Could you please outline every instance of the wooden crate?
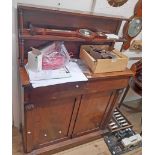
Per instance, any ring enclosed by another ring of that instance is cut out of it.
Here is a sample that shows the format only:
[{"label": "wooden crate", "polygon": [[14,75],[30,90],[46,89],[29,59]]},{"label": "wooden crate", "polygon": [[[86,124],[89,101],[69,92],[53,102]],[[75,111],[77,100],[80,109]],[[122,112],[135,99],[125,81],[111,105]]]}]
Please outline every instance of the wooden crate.
[{"label": "wooden crate", "polygon": [[[91,51],[90,45],[83,45],[82,47],[81,45],[80,54],[80,59],[82,59],[85,63],[92,71],[94,73],[102,73],[106,72],[121,71],[125,70],[127,66],[128,61],[128,57],[123,54],[117,50],[115,49],[111,51],[115,56],[116,54],[116,58],[114,59],[94,59],[89,53],[90,49]],[[101,49],[106,49],[109,48],[105,45],[95,45],[95,47],[97,46],[103,48]]]}]

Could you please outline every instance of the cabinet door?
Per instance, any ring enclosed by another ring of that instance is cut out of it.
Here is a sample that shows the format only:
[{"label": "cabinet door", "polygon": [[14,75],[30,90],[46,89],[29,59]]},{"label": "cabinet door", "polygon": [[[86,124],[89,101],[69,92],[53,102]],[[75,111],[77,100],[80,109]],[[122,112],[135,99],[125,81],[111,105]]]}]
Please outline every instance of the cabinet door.
[{"label": "cabinet door", "polygon": [[98,130],[102,121],[104,114],[110,101],[111,96],[113,96],[112,90],[111,92],[100,92],[89,94],[83,95],[80,106],[77,118],[74,129],[73,134],[74,136],[79,135],[80,135],[86,132],[90,132],[96,130]]},{"label": "cabinet door", "polygon": [[71,119],[74,106],[75,102],[75,98],[73,97],[69,97],[71,98],[66,98],[48,101],[44,101],[43,103],[37,104],[35,110],[34,114],[35,118],[34,129],[34,145],[37,146],[45,144],[47,144],[50,142],[58,140],[67,138],[68,136],[68,132]]}]

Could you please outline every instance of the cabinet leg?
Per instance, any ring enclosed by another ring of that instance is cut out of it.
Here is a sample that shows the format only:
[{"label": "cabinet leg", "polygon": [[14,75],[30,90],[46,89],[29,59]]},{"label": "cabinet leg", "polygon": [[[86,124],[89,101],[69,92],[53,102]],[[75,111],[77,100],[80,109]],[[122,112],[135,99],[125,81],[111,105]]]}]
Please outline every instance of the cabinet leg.
[{"label": "cabinet leg", "polygon": [[128,85],[124,93],[118,106],[120,108],[123,103],[124,100],[129,90],[130,86]]}]

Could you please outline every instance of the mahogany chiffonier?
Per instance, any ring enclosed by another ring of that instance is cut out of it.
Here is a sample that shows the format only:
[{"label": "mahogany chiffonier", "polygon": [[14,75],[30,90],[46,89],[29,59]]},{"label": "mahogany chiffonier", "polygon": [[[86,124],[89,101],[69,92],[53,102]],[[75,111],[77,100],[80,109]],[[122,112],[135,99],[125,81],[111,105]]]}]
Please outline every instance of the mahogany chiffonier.
[{"label": "mahogany chiffonier", "polygon": [[127,86],[132,73],[129,69],[120,72],[116,72],[96,74],[87,74],[88,81],[80,82],[74,82],[43,87],[33,88],[29,80],[29,77],[23,65],[27,62],[27,54],[31,47],[35,47],[37,48],[50,41],[59,40],[63,41],[68,51],[73,53],[73,58],[79,58],[80,46],[83,45],[92,44],[99,45],[104,44],[109,46],[109,48],[113,48],[115,41],[126,41],[122,38],[118,39],[106,39],[98,38],[100,39],[87,40],[84,38],[73,36],[60,35],[58,36],[42,34],[34,34],[30,28],[30,24],[39,27],[46,28],[65,29],[73,31],[82,28],[86,28],[95,31],[100,31],[117,34],[119,30],[122,20],[128,21],[129,20],[122,17],[117,17],[99,14],[94,14],[87,12],[73,12],[69,10],[60,10],[35,6],[27,6],[19,4],[17,9],[18,13],[19,44],[19,66],[21,85],[23,92],[24,100],[22,104],[22,122],[21,126],[23,139],[23,144],[25,153],[36,154],[50,154],[56,152],[94,140],[103,136],[105,128],[111,117],[113,110],[117,106],[118,100],[123,88]]}]

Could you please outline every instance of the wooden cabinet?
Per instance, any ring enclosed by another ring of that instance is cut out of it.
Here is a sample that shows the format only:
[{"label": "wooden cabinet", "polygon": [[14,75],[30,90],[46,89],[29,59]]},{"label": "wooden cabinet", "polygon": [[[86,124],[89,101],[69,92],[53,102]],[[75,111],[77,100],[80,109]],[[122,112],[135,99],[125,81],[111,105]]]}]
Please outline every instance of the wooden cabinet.
[{"label": "wooden cabinet", "polygon": [[119,41],[124,41],[124,38],[114,39],[97,38],[92,40],[84,38],[79,38],[79,36],[57,36],[41,34],[34,34],[32,31],[36,29],[29,29],[28,24],[32,24],[39,27],[70,30],[77,32],[77,29],[86,28],[96,32],[104,32],[117,34],[119,30],[122,20],[129,20],[121,17],[113,17],[102,15],[80,12],[72,12],[68,11],[42,8],[31,6],[18,5],[19,45],[19,66],[21,85],[24,90],[24,104],[22,104],[23,113],[22,114],[22,130],[24,149],[25,153],[40,154],[49,154],[63,150],[101,137],[103,136],[105,128],[111,117],[113,111],[117,104],[121,90],[127,86],[132,73],[129,69],[127,69],[121,72],[116,72],[100,74],[94,74],[90,73],[85,74],[89,81],[81,82],[75,82],[53,85],[55,86],[49,86],[36,88],[32,88],[28,75],[24,67],[24,64],[27,60],[27,54],[31,46],[38,48],[50,41],[59,40],[63,41],[68,51],[72,53],[74,58],[79,58],[80,46],[86,44],[104,44],[113,49],[114,42]]},{"label": "wooden cabinet", "polygon": [[74,144],[77,145],[77,141],[80,144],[85,141],[98,138],[104,130],[111,117],[113,109],[117,106],[117,101],[119,97],[121,91],[128,83],[131,72],[128,70],[124,72],[124,77],[121,76],[118,80],[119,71],[115,77],[111,72],[112,78],[96,80],[91,79],[86,82],[76,82],[58,85],[38,88],[24,87],[24,103],[25,101],[24,110],[24,121],[23,134],[25,139],[24,144],[25,152],[30,152],[34,150],[42,149],[45,151],[43,148],[49,146],[53,146],[52,151],[57,151],[56,147],[60,149],[62,145],[66,147],[71,146]]}]

